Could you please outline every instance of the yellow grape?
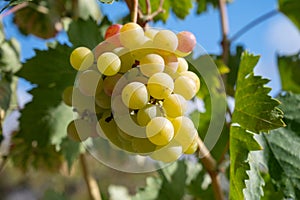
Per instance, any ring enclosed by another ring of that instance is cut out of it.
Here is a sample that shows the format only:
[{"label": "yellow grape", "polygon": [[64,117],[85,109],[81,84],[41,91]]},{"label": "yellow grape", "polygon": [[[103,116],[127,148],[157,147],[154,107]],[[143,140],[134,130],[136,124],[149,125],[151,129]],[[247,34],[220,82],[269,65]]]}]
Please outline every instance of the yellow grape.
[{"label": "yellow grape", "polygon": [[143,75],[149,77],[156,73],[161,72],[164,70],[164,60],[160,55],[156,54],[148,54],[140,59],[140,69]]},{"label": "yellow grape", "polygon": [[169,74],[172,74],[176,72],[178,68],[179,62],[178,64],[178,59],[175,54],[168,54],[170,55],[166,55],[164,56],[165,66],[165,72]]},{"label": "yellow grape", "polygon": [[65,88],[63,92],[62,99],[65,104],[69,106],[72,106],[72,98],[73,90],[73,86],[68,86],[70,87]]},{"label": "yellow grape", "polygon": [[184,152],[184,154],[194,154],[197,150],[198,148],[197,137],[197,135],[189,146]]},{"label": "yellow grape", "polygon": [[146,133],[147,137],[153,144],[158,145],[165,145],[167,144],[173,139],[174,135],[174,129],[172,123],[167,119],[163,117],[154,117],[156,118],[152,118],[146,127]]},{"label": "yellow grape", "polygon": [[112,76],[118,73],[121,67],[121,61],[119,57],[115,54],[111,52],[105,52],[98,57],[97,62],[97,66],[99,71],[103,74],[107,76]]},{"label": "yellow grape", "polygon": [[85,70],[92,66],[94,62],[94,56],[91,50],[85,47],[79,47],[75,49],[71,52],[70,59],[71,66],[75,69],[79,71]]},{"label": "yellow grape", "polygon": [[67,129],[67,134],[69,138],[75,141],[79,141],[78,142],[86,140],[92,133],[92,127],[90,123],[86,120],[82,119],[75,119],[68,124]]},{"label": "yellow grape", "polygon": [[120,79],[121,79],[122,75],[118,73],[118,74],[111,76],[106,77],[103,82],[103,89],[106,95],[111,96],[112,96],[112,94],[114,90],[115,86]]},{"label": "yellow grape", "polygon": [[194,81],[196,85],[196,89],[194,89],[198,92],[200,88],[200,80],[198,76],[193,72],[191,71],[184,71],[186,72],[181,72],[180,75],[182,76],[186,76],[190,78]]},{"label": "yellow grape", "polygon": [[160,72],[162,73],[157,73],[151,76],[148,81],[147,86],[148,89],[151,96],[157,99],[164,99],[168,97],[173,91],[174,87],[174,83],[173,80],[168,74],[164,73]]},{"label": "yellow grape", "polygon": [[135,23],[129,22],[131,23],[126,23],[120,30],[120,34],[119,36],[121,44],[125,47],[131,49],[137,48],[138,47],[145,42],[145,38],[143,29],[142,28],[142,27]]},{"label": "yellow grape", "polygon": [[188,148],[193,141],[197,134],[198,134],[196,129],[195,128],[193,123],[188,117],[184,116],[180,116],[172,120],[172,122],[174,129],[175,137],[174,135],[174,140],[182,146],[184,151]]},{"label": "yellow grape", "polygon": [[149,97],[146,86],[142,83],[138,82],[131,82],[123,88],[122,94],[122,98],[123,102],[128,108],[135,109],[140,109],[144,107],[147,103],[149,99]]},{"label": "yellow grape", "polygon": [[148,138],[138,138],[136,137],[132,139],[132,147],[135,151],[137,153],[142,155],[146,155],[153,152],[156,148],[156,144],[155,146],[152,142],[150,142]]},{"label": "yellow grape", "polygon": [[184,76],[179,76],[179,77],[175,79],[174,84],[174,92],[175,94],[179,94],[183,96],[186,100],[189,100],[193,98],[196,94],[198,90],[197,91],[197,86],[194,80],[193,81],[190,77]]},{"label": "yellow grape", "polygon": [[187,102],[185,99],[185,98],[178,94],[172,94],[166,98],[163,103],[163,108],[167,116],[174,118],[179,116],[183,116],[187,109]]},{"label": "yellow grape", "polygon": [[164,50],[168,51],[173,52],[177,49],[178,44],[178,40],[176,34],[171,31],[167,30],[161,30],[157,33],[156,33],[153,39],[153,43],[155,47],[155,48]]},{"label": "yellow grape", "polygon": [[182,58],[178,58],[178,67],[176,72],[179,73],[184,72],[188,70],[188,64],[186,60],[187,59]]},{"label": "yellow grape", "polygon": [[179,159],[183,152],[182,149],[183,148],[179,145],[175,145],[171,144],[173,145],[169,145],[161,147],[157,147],[157,148],[150,156],[152,159],[160,161],[167,163],[173,162]]}]

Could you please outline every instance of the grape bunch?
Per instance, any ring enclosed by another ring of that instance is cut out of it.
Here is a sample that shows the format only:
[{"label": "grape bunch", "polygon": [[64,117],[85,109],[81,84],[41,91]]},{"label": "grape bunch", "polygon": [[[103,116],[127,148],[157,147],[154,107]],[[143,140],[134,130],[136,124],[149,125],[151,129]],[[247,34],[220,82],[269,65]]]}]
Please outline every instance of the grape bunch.
[{"label": "grape bunch", "polygon": [[78,118],[70,122],[67,128],[68,136],[77,141],[82,141],[88,138],[102,137],[107,140],[113,147],[127,152],[132,155],[148,156],[155,160],[166,162],[172,162],[176,160],[183,154],[193,154],[197,149],[197,130],[189,117],[185,116],[188,105],[188,101],[195,97],[200,87],[200,80],[194,72],[188,70],[189,66],[187,61],[184,57],[192,52],[196,44],[196,38],[192,33],[185,31],[176,34],[168,30],[144,29],[135,23],[128,23],[124,25],[115,24],[110,26],[105,33],[105,40],[95,47],[93,51],[85,47],[78,47],[70,54],[70,63],[78,72],[74,86],[67,87],[63,94],[63,100],[67,105],[72,106],[74,111],[78,114]]}]

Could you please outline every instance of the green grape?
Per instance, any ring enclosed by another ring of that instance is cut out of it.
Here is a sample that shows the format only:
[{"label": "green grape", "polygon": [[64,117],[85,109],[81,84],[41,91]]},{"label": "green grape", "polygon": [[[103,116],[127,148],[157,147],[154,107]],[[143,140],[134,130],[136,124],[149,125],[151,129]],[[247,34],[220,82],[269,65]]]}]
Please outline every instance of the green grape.
[{"label": "green grape", "polygon": [[87,120],[81,119],[75,119],[68,124],[67,129],[67,134],[69,138],[75,141],[79,141],[78,142],[86,140],[92,133],[92,126]]},{"label": "green grape", "polygon": [[69,106],[72,106],[72,98],[73,90],[73,86],[68,86],[70,87],[65,88],[63,92],[62,99],[65,104]]},{"label": "green grape", "polygon": [[156,54],[148,54],[140,59],[140,69],[143,75],[149,77],[156,73],[161,72],[164,70],[164,60],[160,55]]},{"label": "green grape", "polygon": [[185,98],[178,94],[172,94],[166,98],[163,103],[163,108],[167,116],[174,118],[179,116],[183,116],[187,109],[187,102],[185,99]]},{"label": "green grape", "polygon": [[96,105],[97,105],[102,108],[104,109],[108,109],[111,108],[111,97],[107,95],[106,95],[104,91],[102,91],[102,92],[96,95],[95,97],[95,101]]},{"label": "green grape", "polygon": [[196,88],[195,90],[198,92],[200,88],[200,80],[198,76],[193,72],[189,71],[184,71],[186,72],[181,72],[180,75],[182,76],[186,76],[193,80],[195,82]]},{"label": "green grape", "polygon": [[178,40],[176,34],[171,31],[167,30],[161,30],[157,33],[156,33],[153,39],[153,43],[156,48],[158,49],[162,49],[167,51],[174,52],[177,48],[178,44]]},{"label": "green grape", "polygon": [[197,137],[197,135],[189,146],[184,152],[184,154],[194,154],[197,150],[198,148]]},{"label": "green grape", "polygon": [[106,95],[111,96],[112,96],[113,91],[115,87],[115,86],[119,80],[122,76],[121,74],[117,74],[115,75],[106,77],[103,82],[103,89]]},{"label": "green grape", "polygon": [[124,25],[123,26],[120,30],[120,34],[119,36],[121,44],[125,47],[131,49],[137,48],[138,47],[145,42],[145,38],[143,29],[142,28],[142,27],[135,23],[134,23],[131,22]]},{"label": "green grape", "polygon": [[169,145],[162,147],[157,147],[157,148],[150,156],[152,159],[160,161],[167,163],[173,162],[179,159],[182,154],[182,148],[180,145],[176,145],[172,144],[173,145]]},{"label": "green grape", "polygon": [[164,71],[170,75],[176,72],[178,68],[178,59],[174,54],[171,54],[164,56],[165,65],[165,69]]},{"label": "green grape", "polygon": [[137,116],[137,121],[140,126],[146,126],[152,118],[156,117],[163,116],[163,114],[159,106],[151,104],[148,104],[143,108],[138,111]]},{"label": "green grape", "polygon": [[96,71],[92,70],[86,70],[79,75],[78,80],[78,87],[79,89],[84,95],[89,96],[95,96],[95,95],[97,91],[97,86],[99,81],[102,81],[100,74]]},{"label": "green grape", "polygon": [[169,143],[172,139],[174,136],[174,129],[172,123],[167,119],[163,117],[154,117],[156,118],[152,118],[146,127],[146,133],[147,137],[153,144],[158,145],[165,145]]},{"label": "green grape", "polygon": [[156,148],[156,144],[155,146],[152,142],[150,142],[148,138],[136,138],[136,137],[132,139],[132,147],[135,151],[137,153],[142,155],[146,155],[153,152]]},{"label": "green grape", "polygon": [[99,71],[103,74],[107,76],[112,76],[118,73],[120,69],[121,65],[121,61],[119,57],[115,54],[111,52],[105,52],[98,57],[97,62],[97,66]]},{"label": "green grape", "polygon": [[95,110],[94,102],[94,98],[90,96],[85,96],[87,95],[82,94],[78,88],[74,88],[73,90],[72,97],[72,103],[73,107],[77,110],[77,112],[81,113],[88,110],[92,112],[96,111]]},{"label": "green grape", "polygon": [[122,98],[123,102],[128,108],[135,109],[140,109],[144,107],[147,103],[149,99],[149,97],[146,86],[143,84],[139,82],[131,82],[123,88],[122,94]]},{"label": "green grape", "polygon": [[178,61],[178,67],[176,72],[179,73],[184,72],[188,70],[188,64],[186,60],[187,59],[181,58],[179,56]]},{"label": "green grape", "polygon": [[180,116],[172,120],[172,122],[174,129],[175,137],[174,135],[174,140],[182,146],[184,152],[187,149],[193,141],[196,136],[197,135],[198,135],[197,131],[194,126],[193,122],[188,117],[184,116]]},{"label": "green grape", "polygon": [[156,73],[150,77],[147,84],[147,88],[151,96],[157,99],[164,99],[167,97],[173,92],[174,86],[173,80],[168,74],[164,73]]},{"label": "green grape", "polygon": [[125,47],[124,49],[119,51],[117,54],[118,55],[119,55],[121,62],[121,67],[119,72],[121,73],[125,73],[130,70],[135,63],[135,59],[134,58],[131,54]]},{"label": "green grape", "polygon": [[70,59],[71,66],[75,69],[79,71],[85,70],[92,66],[94,62],[94,56],[90,49],[89,49],[85,47],[79,47],[75,49],[71,52]]},{"label": "green grape", "polygon": [[111,106],[112,112],[116,117],[118,116],[122,116],[129,115],[129,111],[128,106],[127,108],[123,102],[122,97],[121,95],[117,95],[112,97]]},{"label": "green grape", "polygon": [[179,77],[175,79],[174,84],[174,91],[172,91],[176,94],[179,94],[183,96],[186,100],[189,100],[193,98],[196,94],[198,90],[197,91],[197,86],[195,82],[190,77],[184,76],[179,76]]}]

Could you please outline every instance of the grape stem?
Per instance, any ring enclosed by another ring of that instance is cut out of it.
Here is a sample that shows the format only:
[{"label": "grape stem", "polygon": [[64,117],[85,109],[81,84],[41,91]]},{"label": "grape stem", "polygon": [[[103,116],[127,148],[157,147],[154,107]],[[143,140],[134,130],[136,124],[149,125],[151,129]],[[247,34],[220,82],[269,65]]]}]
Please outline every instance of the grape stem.
[{"label": "grape stem", "polygon": [[214,159],[205,145],[199,136],[197,138],[197,142],[199,149],[198,154],[199,152],[199,157],[201,160],[204,167],[210,176],[211,178],[214,195],[216,200],[224,200],[224,195],[221,186],[220,178],[216,160]]},{"label": "grape stem", "polygon": [[85,155],[86,154],[80,154],[80,162],[82,169],[83,176],[87,186],[89,195],[91,200],[102,200],[100,190],[98,185],[96,181],[90,174],[88,169],[86,160]]},{"label": "grape stem", "polygon": [[154,18],[155,17],[161,13],[162,13],[166,11],[163,9],[164,0],[160,0],[159,6],[157,10],[155,12],[151,13],[152,12],[152,8],[151,5],[150,0],[146,0],[146,14],[143,14],[142,10],[139,6],[138,13],[140,22],[141,20],[141,24],[144,28],[148,22],[153,20]]}]

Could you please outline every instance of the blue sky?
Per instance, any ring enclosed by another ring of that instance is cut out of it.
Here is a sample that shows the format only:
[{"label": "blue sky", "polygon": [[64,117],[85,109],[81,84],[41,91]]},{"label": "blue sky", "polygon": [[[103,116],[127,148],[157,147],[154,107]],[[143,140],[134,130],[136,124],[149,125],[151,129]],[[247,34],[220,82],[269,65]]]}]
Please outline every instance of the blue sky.
[{"label": "blue sky", "polygon": [[[273,88],[271,94],[275,94],[281,89],[276,63],[276,53],[297,53],[300,49],[300,36],[299,32],[294,26],[283,14],[280,13],[275,16],[265,21],[252,29],[233,43],[232,47],[238,44],[244,45],[246,49],[255,54],[262,55],[255,72],[267,78],[271,79],[269,86]],[[167,28],[176,31],[188,30],[194,33],[199,44],[204,47],[208,53],[220,53],[221,51],[219,43],[221,39],[219,12],[211,7],[204,14],[196,15],[195,9],[191,10],[191,14],[184,20],[179,20],[172,14],[166,24],[161,22],[151,25],[157,27]],[[228,5],[229,26],[230,32],[229,36],[231,36],[252,20],[268,12],[277,8],[277,0],[235,0],[233,3]],[[33,36],[24,36],[19,33],[17,29],[12,23],[12,16],[7,16],[3,21],[7,37],[15,37],[20,41],[22,49],[21,56],[22,62],[34,55],[34,49],[46,49],[46,41],[37,38]],[[111,4],[100,4],[103,14],[108,16],[113,21],[115,21],[128,13],[125,3],[118,2]],[[30,85],[22,80],[20,86],[21,90],[30,88]],[[65,33],[61,33],[56,37],[61,41],[65,41],[66,37]]]}]

